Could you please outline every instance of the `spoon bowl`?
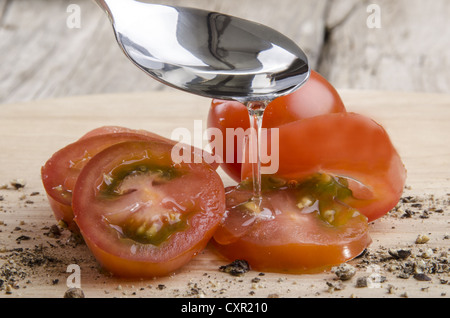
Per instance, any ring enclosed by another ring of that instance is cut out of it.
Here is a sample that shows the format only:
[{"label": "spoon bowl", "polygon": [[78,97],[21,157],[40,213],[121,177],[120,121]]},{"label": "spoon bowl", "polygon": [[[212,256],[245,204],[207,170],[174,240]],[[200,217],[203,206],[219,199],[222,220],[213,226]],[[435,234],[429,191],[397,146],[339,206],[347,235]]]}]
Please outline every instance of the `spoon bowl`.
[{"label": "spoon bowl", "polygon": [[269,101],[292,92],[300,87],[308,79],[310,71],[306,55],[293,41],[280,33],[264,25],[228,15],[198,9],[146,3],[133,0],[96,0],[97,4],[107,13],[111,21],[117,41],[127,57],[137,66],[153,78],[169,86],[204,97],[239,101],[243,103],[258,101]]}]

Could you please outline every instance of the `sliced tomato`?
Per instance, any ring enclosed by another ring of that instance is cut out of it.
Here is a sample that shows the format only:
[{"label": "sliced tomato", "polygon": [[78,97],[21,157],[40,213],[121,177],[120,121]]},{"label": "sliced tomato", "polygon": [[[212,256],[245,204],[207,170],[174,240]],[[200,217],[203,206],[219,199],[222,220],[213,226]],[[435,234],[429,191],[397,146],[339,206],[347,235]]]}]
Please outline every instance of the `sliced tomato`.
[{"label": "sliced tomato", "polygon": [[77,226],[73,222],[73,212],[71,207],[72,199],[72,192],[79,174],[83,168],[94,155],[112,145],[118,143],[131,140],[156,140],[145,135],[133,133],[113,133],[111,134],[105,134],[88,137],[68,145],[55,153],[45,164],[41,170],[41,176],[50,204],[55,216],[56,220],[65,222],[69,229],[78,232]]},{"label": "sliced tomato", "polygon": [[[105,126],[93,130],[87,133],[77,141],[61,149],[52,156],[41,169],[41,174],[44,187],[46,191],[51,208],[57,221],[63,221],[71,231],[78,232],[78,228],[73,221],[73,213],[71,205],[73,188],[81,170],[94,155],[112,145],[126,141],[147,141],[160,140],[175,145],[177,142],[145,130],[138,130],[117,126]],[[191,147],[192,152],[200,153],[202,151]],[[215,169],[219,166],[216,162],[211,165]]]},{"label": "sliced tomato", "polygon": [[[357,209],[371,221],[378,219],[390,211],[398,202],[403,192],[406,178],[406,170],[400,157],[384,128],[373,120],[364,116],[352,113],[338,113],[312,117],[284,125],[279,127],[279,169],[275,176],[289,180],[301,180],[315,173],[324,173],[346,178],[353,195],[346,199],[346,203]],[[251,163],[243,166],[242,171],[244,179],[251,177]],[[266,142],[270,147],[270,138]]]},{"label": "sliced tomato", "polygon": [[170,152],[174,146],[166,142],[153,141],[151,142],[125,142],[111,146],[99,153],[90,160],[80,173],[73,192],[73,206],[76,222],[86,243],[99,262],[109,271],[118,276],[131,277],[146,277],[166,275],[180,268],[204,248],[212,236],[224,214],[225,204],[224,190],[222,180],[212,167],[205,163],[174,163]]},{"label": "sliced tomato", "polygon": [[230,259],[245,259],[254,270],[264,271],[298,273],[312,273],[328,269],[332,266],[345,262],[359,255],[372,242],[368,232],[367,218],[351,207],[340,201],[352,193],[341,180],[324,174],[318,174],[302,181],[295,182],[269,177],[263,178],[263,202],[257,205],[252,199],[251,183],[247,182],[242,183],[237,187],[229,188],[226,193],[227,207],[226,217],[214,235],[214,245],[220,253]]},{"label": "sliced tomato", "polygon": [[[308,118],[324,114],[345,112],[346,110],[341,98],[335,88],[323,77],[318,73],[313,70],[310,77],[302,88],[289,95],[278,98],[268,105],[265,112],[262,124],[264,128],[273,128],[305,118]],[[208,128],[218,128],[222,132],[223,140],[223,152],[221,168],[233,179],[238,182],[241,181],[241,166],[242,158],[238,158],[239,148],[243,143],[242,135],[230,136],[234,138],[234,142],[227,145],[227,129],[234,130],[240,128],[247,130],[250,126],[248,111],[244,105],[238,102],[218,100],[213,100],[208,117]],[[227,153],[233,152],[233,158],[231,161]]]},{"label": "sliced tomato", "polygon": [[[261,206],[250,200],[252,196],[251,186],[244,186],[252,183],[252,164],[247,160],[242,166],[243,183],[227,192],[227,209],[226,216],[214,237],[215,245],[219,252],[231,259],[245,258],[254,269],[272,271],[309,272],[344,262],[355,257],[370,244],[367,221],[372,221],[386,214],[398,203],[405,184],[406,170],[386,131],[373,120],[354,113],[334,113],[299,120],[278,127],[279,170],[273,175],[263,175],[263,201]],[[271,137],[260,140],[271,148]],[[251,153],[247,143],[246,154]]]}]

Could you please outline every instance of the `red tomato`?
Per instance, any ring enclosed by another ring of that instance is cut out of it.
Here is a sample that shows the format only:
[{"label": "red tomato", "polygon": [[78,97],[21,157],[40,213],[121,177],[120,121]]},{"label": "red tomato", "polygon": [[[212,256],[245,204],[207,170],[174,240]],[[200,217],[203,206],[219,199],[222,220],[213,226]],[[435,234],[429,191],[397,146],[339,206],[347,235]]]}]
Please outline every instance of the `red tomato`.
[{"label": "red tomato", "polygon": [[281,179],[265,179],[263,185],[263,201],[261,208],[250,200],[252,196],[251,186],[242,184],[235,189],[231,188],[226,192],[227,208],[226,217],[215,234],[213,242],[219,252],[231,260],[244,258],[254,270],[264,271],[298,273],[308,273],[317,272],[352,259],[361,253],[372,242],[368,233],[367,218],[354,209],[339,202],[350,193],[340,179],[320,174],[297,184],[284,182],[280,184]]},{"label": "red tomato", "polygon": [[76,222],[86,243],[94,255],[104,268],[118,276],[131,277],[146,277],[166,275],[178,269],[203,249],[213,234],[223,216],[225,204],[223,184],[219,176],[211,166],[205,163],[173,163],[171,156],[173,145],[166,142],[155,141],[151,142],[125,142],[109,147],[92,158],[80,173],[73,192],[73,206]]},{"label": "red tomato", "polygon": [[[246,259],[255,270],[305,272],[315,271],[353,259],[371,243],[368,233],[368,223],[384,215],[398,203],[405,183],[406,170],[386,131],[377,123],[363,116],[351,113],[337,112],[308,117],[290,122],[278,122],[279,139],[276,140],[279,151],[278,162],[279,169],[274,175],[263,175],[263,201],[261,207],[252,201],[251,181],[253,164],[247,162],[238,167],[223,166],[224,170],[243,180],[238,186],[227,191],[227,207],[226,216],[214,236],[214,244],[219,252],[230,259]],[[233,123],[233,119],[242,118],[235,104],[218,105],[222,117],[214,125],[223,129],[243,125],[243,118]],[[270,134],[262,143],[271,149]],[[246,144],[245,154],[249,157],[250,150]]]},{"label": "red tomato", "polygon": [[111,134],[103,134],[85,138],[68,145],[57,152],[49,159],[41,169],[41,173],[43,184],[49,199],[50,205],[54,213],[56,220],[65,222],[68,228],[76,232],[79,230],[73,222],[73,212],[71,207],[72,199],[72,192],[78,176],[83,168],[94,155],[112,145],[118,143],[131,140],[154,140],[156,139],[145,135],[133,133],[113,133]]},{"label": "red tomato", "polygon": [[[173,145],[177,144],[177,142],[144,130],[136,130],[118,126],[105,126],[90,131],[80,138],[78,141],[67,146],[55,153],[46,163],[42,168],[41,174],[45,190],[46,190],[50,205],[57,221],[63,221],[71,231],[78,232],[78,228],[73,221],[73,213],[71,205],[72,201],[72,191],[78,176],[82,169],[93,156],[104,149],[114,144],[126,141],[139,140],[160,140]],[[218,166],[217,163],[211,165],[215,170]],[[196,148],[194,151],[199,152]]]},{"label": "red tomato", "polygon": [[[325,173],[346,178],[354,196],[347,198],[346,203],[355,208],[368,217],[369,222],[381,217],[391,210],[398,202],[403,192],[406,176],[406,171],[401,159],[384,128],[374,121],[364,116],[352,113],[340,113],[313,117],[288,124],[279,127],[279,169],[275,176],[288,180],[301,180],[315,173]],[[251,177],[251,164],[244,164],[242,171],[244,179]],[[267,142],[270,149],[270,137]]]},{"label": "red tomato", "polygon": [[[345,107],[337,91],[329,82],[316,72],[312,71],[310,77],[304,86],[290,95],[278,98],[268,105],[265,111],[263,122],[263,128],[274,128],[301,119],[331,113],[346,112]],[[224,154],[222,159],[225,163],[220,165],[225,172],[238,183],[241,179],[241,158],[237,158],[238,151],[237,146],[243,143],[241,139],[234,142],[234,149],[228,149],[228,152],[233,151],[234,157],[233,161],[227,160],[226,133],[226,128],[240,128],[247,129],[250,125],[248,112],[244,105],[238,102],[217,100],[213,100],[208,119],[208,128],[219,128],[224,136],[223,143]]]},{"label": "red tomato", "polygon": [[251,184],[251,163],[244,163],[242,170],[244,181],[237,188],[228,192],[226,217],[214,236],[215,245],[220,252],[231,259],[244,257],[257,270],[304,272],[341,263],[358,255],[370,242],[367,230],[367,221],[372,221],[384,215],[398,203],[405,183],[406,172],[403,164],[384,129],[375,122],[363,116],[351,113],[322,115],[297,121],[279,127],[279,171],[274,175],[263,175],[263,209],[255,208],[249,200],[251,196],[250,190],[245,191],[246,184]]}]

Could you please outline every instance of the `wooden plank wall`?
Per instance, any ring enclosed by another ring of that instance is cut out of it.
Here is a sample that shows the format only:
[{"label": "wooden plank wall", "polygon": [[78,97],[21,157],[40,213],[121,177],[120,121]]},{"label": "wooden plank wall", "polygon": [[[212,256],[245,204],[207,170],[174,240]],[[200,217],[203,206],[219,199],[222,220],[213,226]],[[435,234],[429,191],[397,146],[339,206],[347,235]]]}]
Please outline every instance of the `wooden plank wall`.
[{"label": "wooden plank wall", "polygon": [[[235,15],[269,25],[292,38],[303,47],[310,59],[312,66],[326,77],[339,89],[397,90],[450,93],[450,18],[450,1],[443,0],[240,0],[158,0],[153,2],[198,7]],[[128,61],[116,44],[109,21],[92,0],[0,0],[0,103],[6,103],[77,95],[144,91],[169,89],[150,79]],[[70,4],[80,7],[80,27],[70,28],[67,23],[74,22]]]}]

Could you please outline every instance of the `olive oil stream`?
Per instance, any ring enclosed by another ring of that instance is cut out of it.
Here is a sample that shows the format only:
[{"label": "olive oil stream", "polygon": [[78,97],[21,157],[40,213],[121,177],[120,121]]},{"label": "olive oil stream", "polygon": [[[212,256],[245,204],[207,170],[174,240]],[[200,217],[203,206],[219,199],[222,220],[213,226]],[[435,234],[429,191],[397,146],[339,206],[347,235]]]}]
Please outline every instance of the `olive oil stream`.
[{"label": "olive oil stream", "polygon": [[[250,124],[250,131],[249,146],[248,148],[250,152],[249,158],[252,165],[253,194],[252,201],[260,207],[262,203],[261,170],[261,139],[262,123],[265,109],[272,100],[266,100],[262,101],[256,101],[246,102],[245,105],[247,109],[249,114]],[[256,154],[252,151],[252,150],[256,150]]]}]

